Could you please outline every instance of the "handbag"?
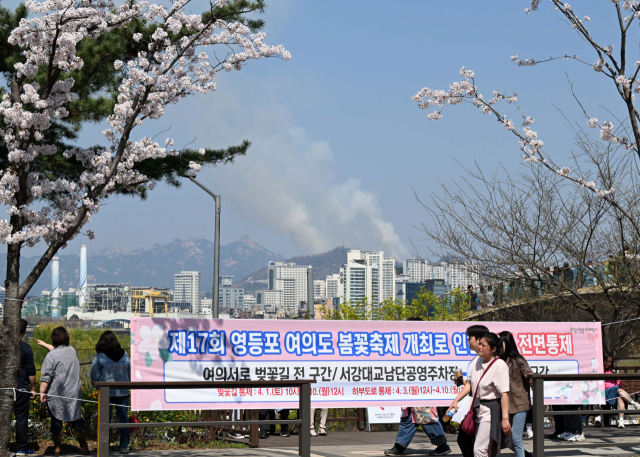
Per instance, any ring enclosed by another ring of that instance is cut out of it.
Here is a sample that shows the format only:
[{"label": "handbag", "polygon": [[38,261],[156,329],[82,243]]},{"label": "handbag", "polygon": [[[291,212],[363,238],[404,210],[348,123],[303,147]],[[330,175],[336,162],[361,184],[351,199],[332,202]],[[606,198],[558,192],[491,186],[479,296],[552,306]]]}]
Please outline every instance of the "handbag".
[{"label": "handbag", "polygon": [[432,424],[438,422],[439,419],[436,407],[412,407],[412,413],[415,424],[424,425]]},{"label": "handbag", "polygon": [[[476,388],[476,392],[474,393],[473,400],[471,404],[471,408],[467,414],[462,422],[461,427],[462,431],[470,435],[475,436],[476,424],[474,419],[475,401],[477,394],[478,388]],[[496,362],[497,358],[494,358],[487,368],[483,373],[478,383],[477,387],[479,387],[480,383],[485,375],[489,370],[494,363]]]}]

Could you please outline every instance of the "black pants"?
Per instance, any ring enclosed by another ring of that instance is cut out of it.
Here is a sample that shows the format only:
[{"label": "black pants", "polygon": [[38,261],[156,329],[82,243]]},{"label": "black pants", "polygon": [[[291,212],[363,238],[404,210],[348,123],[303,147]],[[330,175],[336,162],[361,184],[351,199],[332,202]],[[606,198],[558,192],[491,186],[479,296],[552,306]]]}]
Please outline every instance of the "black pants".
[{"label": "black pants", "polygon": [[[259,411],[259,420],[275,420],[275,410],[261,409]],[[276,434],[276,427],[275,423],[270,425],[261,425],[261,431],[265,431],[269,430],[271,434]],[[280,411],[281,419],[286,420],[289,418],[290,410],[288,409],[284,409]],[[281,433],[288,433],[288,424],[281,424]]]},{"label": "black pants", "polygon": [[[14,403],[14,412],[16,420],[16,439],[17,451],[19,452],[28,450],[28,418],[30,394],[22,392],[16,392],[16,400]],[[30,387],[21,387],[22,390],[30,390]]]},{"label": "black pants", "polygon": [[[566,416],[554,416],[555,428],[554,435],[558,436],[566,432],[565,419]],[[563,405],[552,405],[552,411],[565,411],[565,406]]]},{"label": "black pants", "polygon": [[[568,415],[564,416],[565,430],[570,433],[578,435],[583,433],[582,419],[580,415]],[[571,411],[576,411],[580,409],[580,406],[567,405],[564,410]]]},{"label": "black pants", "polygon": [[460,429],[457,439],[457,443],[459,446],[462,453],[463,457],[474,457],[474,450],[475,436],[470,435],[461,430]]}]

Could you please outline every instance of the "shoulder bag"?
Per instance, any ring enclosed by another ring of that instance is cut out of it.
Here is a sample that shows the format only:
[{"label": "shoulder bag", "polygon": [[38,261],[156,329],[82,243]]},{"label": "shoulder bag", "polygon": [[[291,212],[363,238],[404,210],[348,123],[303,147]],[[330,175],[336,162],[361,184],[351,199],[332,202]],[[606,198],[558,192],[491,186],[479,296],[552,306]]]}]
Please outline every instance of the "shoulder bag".
[{"label": "shoulder bag", "polygon": [[471,404],[471,408],[465,417],[461,425],[461,429],[466,433],[472,436],[475,436],[476,424],[474,418],[475,405],[475,401],[480,384],[484,376],[489,370],[494,363],[496,362],[497,358],[494,358],[492,362],[489,365],[484,371],[478,383],[476,390],[473,397],[473,400]]}]

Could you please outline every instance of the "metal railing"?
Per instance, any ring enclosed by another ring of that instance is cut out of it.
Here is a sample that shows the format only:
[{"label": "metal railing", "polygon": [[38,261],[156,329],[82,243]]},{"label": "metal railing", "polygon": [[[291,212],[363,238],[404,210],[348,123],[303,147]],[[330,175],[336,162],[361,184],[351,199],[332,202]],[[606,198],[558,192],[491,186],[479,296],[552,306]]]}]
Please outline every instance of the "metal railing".
[{"label": "metal railing", "polygon": [[[569,381],[640,380],[640,374],[631,374],[613,373],[611,374],[571,374],[561,375],[557,374],[539,375],[532,375],[533,383],[533,453],[534,457],[543,457],[545,450],[566,449],[567,445],[557,445],[545,447],[544,440],[544,417],[553,416],[611,414],[629,413],[629,410],[590,410],[544,411],[544,381]],[[640,444],[640,439],[635,441],[623,442],[607,442],[597,443],[571,442],[570,447],[600,448],[601,447],[638,447]]]},{"label": "metal railing", "polygon": [[[283,381],[239,381],[217,382],[200,381],[194,382],[95,382],[94,385],[99,391],[98,420],[98,457],[109,457],[109,435],[110,429],[132,428],[177,427],[198,427],[240,425],[266,425],[277,424],[300,425],[299,442],[299,456],[304,457],[310,457],[310,435],[307,429],[310,422],[311,391],[310,384],[315,383],[315,380],[287,380]],[[109,405],[110,389],[138,389],[151,390],[221,388],[262,388],[289,387],[299,389],[299,412],[298,419],[276,420],[258,420],[230,421],[226,420],[191,422],[156,422],[134,423],[110,423],[111,408]]]},{"label": "metal railing", "polygon": [[640,276],[640,259],[633,257],[628,257],[623,259],[617,258],[596,262],[588,262],[580,266],[549,267],[549,270],[535,272],[529,271],[516,274],[512,278],[490,283],[484,284],[470,293],[465,289],[461,289],[458,293],[450,292],[439,297],[441,305],[447,304],[459,306],[461,299],[468,303],[470,311],[482,308],[519,303],[530,300],[538,300],[555,296],[571,290],[587,290],[599,287],[611,288],[634,287],[637,283]]}]

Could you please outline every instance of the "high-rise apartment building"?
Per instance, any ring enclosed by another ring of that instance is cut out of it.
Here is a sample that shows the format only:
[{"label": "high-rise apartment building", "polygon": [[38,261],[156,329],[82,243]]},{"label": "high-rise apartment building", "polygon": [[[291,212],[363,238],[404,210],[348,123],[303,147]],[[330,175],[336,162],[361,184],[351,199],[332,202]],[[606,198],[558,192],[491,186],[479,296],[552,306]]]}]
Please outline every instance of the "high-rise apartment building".
[{"label": "high-rise apartment building", "polygon": [[458,288],[464,289],[465,291],[468,285],[472,285],[476,288],[478,288],[480,283],[479,276],[479,269],[477,265],[469,261],[461,262],[455,261],[440,264],[444,271],[444,277],[445,283],[449,286],[451,290]]},{"label": "high-rise apartment building", "polygon": [[190,303],[191,313],[200,313],[201,285],[201,273],[196,271],[182,271],[174,275],[174,302]]},{"label": "high-rise apartment building", "polygon": [[313,280],[313,267],[309,266],[300,266],[293,263],[276,262],[270,261],[268,264],[268,290],[282,290],[283,299],[283,308],[291,313],[297,313],[302,303],[305,303],[312,312],[313,308],[313,299],[314,295]]},{"label": "high-rise apartment building", "polygon": [[347,263],[341,268],[339,289],[342,289],[344,301],[351,300],[360,300],[366,297],[375,308],[379,303],[387,299],[395,300],[396,294],[395,259],[384,256],[384,251],[371,252],[352,250],[347,253]]},{"label": "high-rise apartment building", "polygon": [[430,279],[444,279],[442,278],[434,278],[434,265],[427,260],[416,258],[408,258],[405,263],[404,274],[408,276],[408,282],[421,282]]},{"label": "high-rise apartment building", "polygon": [[327,293],[327,285],[325,280],[315,280],[313,281],[314,287],[314,300],[322,299],[322,300],[326,299]]}]

